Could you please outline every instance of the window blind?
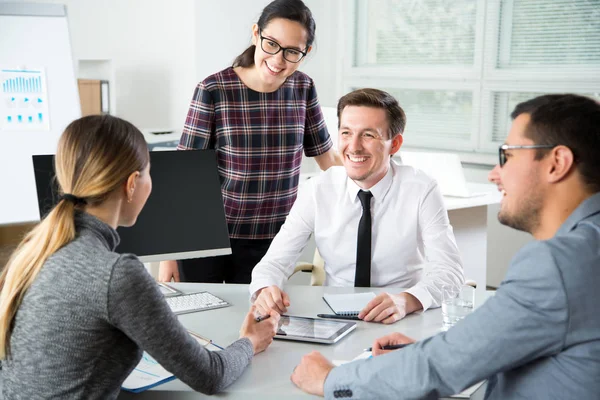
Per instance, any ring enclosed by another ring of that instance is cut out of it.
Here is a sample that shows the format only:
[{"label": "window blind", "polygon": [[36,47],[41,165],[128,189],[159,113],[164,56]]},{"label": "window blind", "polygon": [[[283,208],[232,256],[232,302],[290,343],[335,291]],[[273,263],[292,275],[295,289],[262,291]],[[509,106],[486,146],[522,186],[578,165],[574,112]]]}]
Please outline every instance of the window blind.
[{"label": "window blind", "polygon": [[510,0],[501,2],[500,42],[497,67],[502,69],[519,68],[537,69],[551,67],[561,69],[574,69],[600,65],[600,0],[571,0],[567,1],[545,0]]},{"label": "window blind", "polygon": [[[493,92],[493,115],[492,142],[503,143],[512,124],[512,120],[510,116],[517,104],[547,93],[548,92]],[[578,93],[578,94],[590,97],[600,102],[600,93]]]},{"label": "window blind", "polygon": [[425,0],[421,1],[409,0],[371,0],[358,2],[357,24],[368,27],[365,32],[358,32],[357,42],[357,66],[376,65],[472,65],[474,60],[475,24],[477,4],[472,0]]},{"label": "window blind", "polygon": [[472,108],[473,101],[471,92],[464,91],[416,90],[395,89],[391,88],[386,90],[396,98],[407,115],[407,122],[404,136],[406,145],[411,146],[418,145],[424,138],[437,141],[441,139],[456,139],[468,141],[470,137]]}]

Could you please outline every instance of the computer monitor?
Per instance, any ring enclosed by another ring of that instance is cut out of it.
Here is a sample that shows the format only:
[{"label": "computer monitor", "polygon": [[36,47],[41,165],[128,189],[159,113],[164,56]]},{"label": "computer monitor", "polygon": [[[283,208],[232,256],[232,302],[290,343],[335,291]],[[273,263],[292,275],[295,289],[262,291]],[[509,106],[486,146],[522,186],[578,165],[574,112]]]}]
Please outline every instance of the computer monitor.
[{"label": "computer monitor", "polygon": [[[120,253],[134,253],[144,262],[194,258],[231,254],[228,231],[226,223],[215,154],[215,150],[192,150],[190,151],[164,151],[150,152],[151,172],[153,186],[151,194],[135,225],[127,228],[121,226],[117,230],[121,239],[116,251]],[[33,155],[33,161],[40,216],[44,216],[58,202],[58,188],[55,176],[53,155]]]}]

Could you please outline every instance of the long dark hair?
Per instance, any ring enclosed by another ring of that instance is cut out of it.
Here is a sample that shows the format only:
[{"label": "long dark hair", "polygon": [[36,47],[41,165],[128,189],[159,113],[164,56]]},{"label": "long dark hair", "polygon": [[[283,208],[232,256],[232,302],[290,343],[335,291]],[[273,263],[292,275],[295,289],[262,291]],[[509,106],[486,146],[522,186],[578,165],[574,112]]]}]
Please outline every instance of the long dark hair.
[{"label": "long dark hair", "polygon": [[[307,32],[307,47],[311,46],[314,41],[316,25],[309,8],[300,0],[274,0],[264,8],[257,23],[258,26],[261,31],[274,19],[281,18],[297,22],[304,26]],[[249,67],[254,65],[254,57],[256,46],[251,44],[243,53],[236,57],[232,65],[234,67]]]}]

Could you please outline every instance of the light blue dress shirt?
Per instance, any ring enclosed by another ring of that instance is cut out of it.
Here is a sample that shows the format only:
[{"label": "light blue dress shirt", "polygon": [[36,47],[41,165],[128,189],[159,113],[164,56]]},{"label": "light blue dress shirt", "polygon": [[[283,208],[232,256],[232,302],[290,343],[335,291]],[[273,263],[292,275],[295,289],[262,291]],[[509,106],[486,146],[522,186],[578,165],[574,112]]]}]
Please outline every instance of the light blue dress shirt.
[{"label": "light blue dress shirt", "polygon": [[535,241],[522,248],[512,261],[506,277],[494,296],[450,330],[398,351],[361,362],[354,362],[332,369],[325,383],[325,397],[329,399],[336,397],[359,399],[401,399],[434,398],[454,394],[479,381],[489,378],[486,399],[600,399],[600,193],[596,193],[581,204],[568,218],[553,238],[545,241]]}]

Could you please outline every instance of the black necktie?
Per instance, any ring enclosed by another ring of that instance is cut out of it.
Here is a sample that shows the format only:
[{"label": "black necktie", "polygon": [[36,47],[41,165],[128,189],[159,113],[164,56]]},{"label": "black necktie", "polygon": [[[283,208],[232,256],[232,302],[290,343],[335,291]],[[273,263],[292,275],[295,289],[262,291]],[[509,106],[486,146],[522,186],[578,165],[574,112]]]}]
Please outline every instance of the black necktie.
[{"label": "black necktie", "polygon": [[370,273],[371,267],[371,222],[370,201],[372,197],[372,192],[360,190],[358,196],[362,205],[362,214],[358,228],[357,250],[355,280],[355,287],[370,287],[371,285]]}]

